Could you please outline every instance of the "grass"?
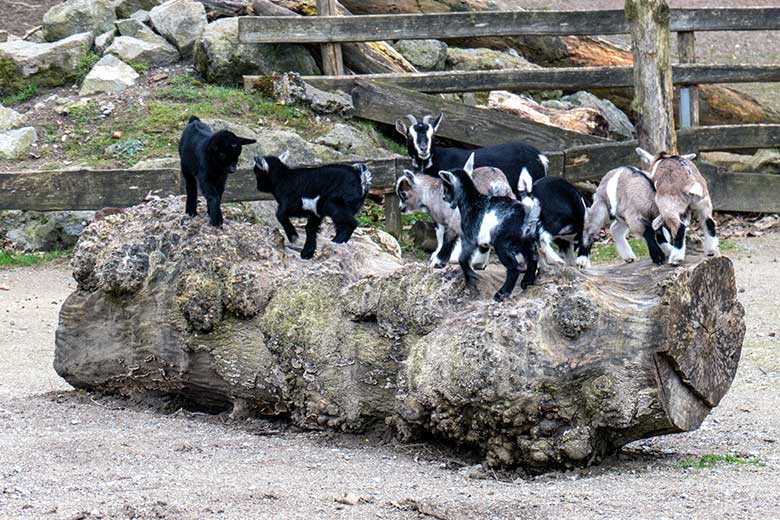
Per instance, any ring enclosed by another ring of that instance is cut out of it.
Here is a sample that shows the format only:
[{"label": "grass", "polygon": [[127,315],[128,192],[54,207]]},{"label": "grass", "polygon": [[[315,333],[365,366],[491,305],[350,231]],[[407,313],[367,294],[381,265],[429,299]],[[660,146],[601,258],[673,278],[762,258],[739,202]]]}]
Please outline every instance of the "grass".
[{"label": "grass", "polygon": [[35,84],[29,84],[21,89],[20,91],[12,95],[0,97],[0,105],[8,107],[14,107],[34,97],[38,92],[38,86]]},{"label": "grass", "polygon": [[695,468],[700,469],[711,468],[720,465],[743,465],[766,466],[760,459],[753,457],[748,457],[737,455],[728,455],[706,454],[698,458],[692,458],[684,459],[675,464],[675,468],[686,469]]},{"label": "grass", "polygon": [[[411,233],[411,229],[414,224],[418,222],[432,222],[430,216],[426,213],[414,213],[410,214],[402,214],[402,232],[398,240],[404,254],[414,257],[419,260],[423,260],[428,257],[428,253],[416,247],[414,243],[414,238]],[[370,227],[385,230],[385,215],[383,206],[367,198],[360,213],[356,217],[361,227]]]},{"label": "grass", "polygon": [[[600,244],[594,245],[591,256],[592,263],[599,264],[615,263],[621,260],[616,250],[614,243]],[[649,257],[649,253],[644,239],[629,239],[629,243],[637,258]],[[728,239],[720,241],[720,251],[724,254],[736,252],[740,250],[739,246],[734,242]]]},{"label": "grass", "polygon": [[93,51],[90,51],[81,58],[74,72],[67,76],[67,80],[71,82],[80,84],[96,63],[100,60],[100,56]]},{"label": "grass", "polygon": [[35,266],[40,266],[55,260],[68,257],[71,251],[56,251],[41,253],[22,253],[0,250],[0,269],[6,269],[18,267]]}]

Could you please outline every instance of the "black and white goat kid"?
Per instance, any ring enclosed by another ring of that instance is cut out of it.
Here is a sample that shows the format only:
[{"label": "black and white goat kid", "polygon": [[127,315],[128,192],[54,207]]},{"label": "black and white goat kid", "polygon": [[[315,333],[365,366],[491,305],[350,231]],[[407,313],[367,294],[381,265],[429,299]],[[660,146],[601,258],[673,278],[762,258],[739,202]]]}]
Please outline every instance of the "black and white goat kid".
[{"label": "black and white goat kid", "polygon": [[306,230],[306,238],[300,257],[306,259],[312,258],[316,249],[317,235],[324,217],[330,217],[337,229],[333,243],[346,243],[351,237],[358,224],[356,217],[371,186],[371,174],[364,163],[349,165],[336,164],[305,168],[290,168],[285,164],[289,156],[289,152],[285,152],[280,156],[256,156],[254,169],[258,191],[272,193],[278,205],[276,216],[291,243],[297,242],[298,234],[290,221],[290,217],[307,217]]},{"label": "black and white goat kid", "polygon": [[256,140],[239,137],[227,130],[213,132],[211,128],[195,116],[191,116],[179,142],[179,152],[181,163],[181,170],[186,184],[186,215],[197,216],[197,201],[198,185],[206,200],[211,225],[218,227],[222,225],[221,199],[226,185],[228,175],[235,172],[243,145],[254,144]]},{"label": "black and white goat kid", "polygon": [[475,288],[478,278],[471,265],[471,258],[477,249],[485,252],[490,249],[494,250],[507,271],[505,282],[493,298],[497,301],[502,301],[511,296],[520,273],[520,256],[524,261],[527,267],[520,286],[523,290],[534,283],[537,271],[537,263],[536,232],[540,209],[538,203],[531,197],[526,197],[522,203],[508,197],[490,197],[479,192],[474,183],[471,176],[474,166],[474,154],[471,154],[463,168],[438,172],[443,182],[444,191],[443,196],[453,209],[458,207],[461,217],[462,243],[459,263],[464,274],[467,286],[471,289]]},{"label": "black and white goat kid", "polygon": [[546,175],[549,162],[548,158],[533,146],[520,142],[508,143],[472,150],[454,147],[442,147],[434,145],[433,138],[443,119],[443,113],[432,121],[430,115],[424,116],[420,124],[413,115],[406,115],[411,124],[407,127],[403,121],[397,120],[395,126],[397,131],[406,138],[407,151],[412,159],[416,173],[422,172],[435,176],[441,171],[450,171],[462,167],[472,153],[475,153],[474,167],[494,167],[502,170],[518,199],[522,192],[530,192],[532,183]]}]

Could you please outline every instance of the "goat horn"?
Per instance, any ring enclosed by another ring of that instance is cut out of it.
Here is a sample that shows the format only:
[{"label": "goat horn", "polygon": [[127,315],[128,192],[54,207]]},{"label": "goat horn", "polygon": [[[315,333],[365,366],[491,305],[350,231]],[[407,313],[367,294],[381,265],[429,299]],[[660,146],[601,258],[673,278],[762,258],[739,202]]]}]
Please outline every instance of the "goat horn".
[{"label": "goat horn", "polygon": [[412,125],[417,125],[418,123],[418,122],[414,116],[410,114],[409,114],[405,117],[407,117]]},{"label": "goat horn", "polygon": [[429,124],[431,116],[429,115],[425,115],[423,118],[423,124]]}]

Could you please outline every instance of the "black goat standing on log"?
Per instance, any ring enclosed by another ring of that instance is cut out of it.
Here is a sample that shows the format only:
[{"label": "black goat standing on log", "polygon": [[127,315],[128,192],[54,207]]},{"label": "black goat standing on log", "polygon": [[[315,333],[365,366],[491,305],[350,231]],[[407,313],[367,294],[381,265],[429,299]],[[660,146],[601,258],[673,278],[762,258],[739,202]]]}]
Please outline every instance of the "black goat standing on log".
[{"label": "black goat standing on log", "polygon": [[371,173],[364,163],[349,165],[336,164],[305,168],[290,168],[285,163],[290,153],[285,152],[280,156],[255,156],[254,172],[256,177],[258,191],[272,193],[278,205],[276,216],[291,243],[297,242],[298,234],[289,217],[307,217],[306,238],[300,257],[306,259],[312,258],[316,249],[316,241],[318,232],[324,217],[330,217],[337,228],[333,243],[346,243],[359,224],[354,216],[358,213],[371,186]]},{"label": "black goat standing on log", "polygon": [[426,115],[420,124],[412,114],[406,116],[411,123],[408,127],[399,118],[395,125],[397,131],[406,138],[407,149],[417,172],[423,172],[436,177],[441,170],[450,171],[462,167],[473,152],[474,156],[474,167],[493,167],[502,170],[516,196],[520,198],[522,193],[529,192],[534,181],[546,176],[549,163],[548,158],[533,146],[519,142],[501,144],[474,150],[452,147],[442,147],[434,145],[433,138],[443,119],[443,113],[431,122],[431,115]]}]

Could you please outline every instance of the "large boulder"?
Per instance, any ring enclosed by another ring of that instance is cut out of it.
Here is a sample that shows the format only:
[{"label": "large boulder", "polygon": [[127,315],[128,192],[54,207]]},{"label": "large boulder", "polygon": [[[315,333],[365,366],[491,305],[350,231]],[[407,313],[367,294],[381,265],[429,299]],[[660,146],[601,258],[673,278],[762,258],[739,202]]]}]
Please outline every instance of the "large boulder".
[{"label": "large boulder", "polygon": [[376,140],[372,136],[349,125],[342,123],[336,123],[333,128],[324,135],[314,141],[317,143],[329,147],[342,154],[350,160],[361,160],[371,157],[375,157],[379,155],[378,150],[380,147]]},{"label": "large boulder", "polygon": [[102,56],[105,52],[108,47],[112,44],[116,36],[116,30],[110,30],[100,35],[95,38],[94,47],[96,53]]},{"label": "large boulder", "polygon": [[31,149],[33,145],[37,143],[37,133],[34,127],[24,127],[19,129],[7,130],[0,133],[0,159],[19,159],[24,157],[27,152]]},{"label": "large boulder", "polygon": [[80,33],[91,32],[95,36],[111,29],[116,18],[115,12],[110,0],[68,0],[50,8],[43,17],[43,26],[44,36],[47,41],[52,42]]},{"label": "large boulder", "polygon": [[433,39],[426,40],[400,40],[394,44],[395,49],[399,52],[411,63],[419,70],[425,71],[444,70],[447,59],[448,53],[448,48],[447,44],[441,41]]},{"label": "large boulder", "polygon": [[5,107],[0,104],[0,132],[20,127],[27,122],[27,117],[24,115],[10,108]]},{"label": "large boulder", "polygon": [[193,49],[208,23],[204,6],[200,3],[192,0],[170,0],[151,9],[149,13],[152,24],[156,31],[177,47],[183,56],[189,59],[193,54]]},{"label": "large boulder", "polygon": [[609,126],[609,136],[613,139],[633,139],[635,134],[635,129],[628,116],[609,100],[599,98],[588,92],[584,91],[580,91],[576,93],[562,98],[561,101],[570,105],[568,108],[591,108],[599,111],[607,121]]},{"label": "large boulder", "polygon": [[528,61],[516,53],[503,52],[485,48],[454,48],[450,47],[447,53],[446,66],[447,70],[464,71],[491,70],[512,69],[531,69],[540,67]]},{"label": "large boulder", "polygon": [[279,44],[268,45],[238,44],[238,18],[226,18],[215,21],[208,25],[197,45],[194,58],[196,70],[210,82],[241,84],[243,75],[264,75],[277,73],[296,72],[302,75],[316,75],[320,72],[312,55],[304,46]]},{"label": "large boulder", "polygon": [[79,94],[82,96],[86,96],[102,92],[113,93],[121,92],[134,85],[140,76],[134,69],[111,54],[106,54],[103,58],[94,65],[83,81]]},{"label": "large boulder", "polygon": [[166,65],[177,62],[180,57],[179,51],[160,37],[158,41],[152,42],[128,36],[118,36],[105,51],[106,55],[113,54],[125,62],[138,62],[150,65]]},{"label": "large boulder", "polygon": [[42,86],[52,86],[64,84],[78,68],[84,57],[92,47],[93,41],[93,34],[88,32],[71,36],[62,40],[52,43],[36,43],[20,40],[11,41],[0,44],[0,95],[17,92],[26,85],[33,83]]},{"label": "large boulder", "polygon": [[161,4],[163,0],[115,0],[113,4],[115,9],[116,15],[119,19],[129,18],[135,13],[139,11],[147,11]]},{"label": "large boulder", "polygon": [[25,251],[52,251],[69,249],[75,245],[79,236],[95,212],[86,211],[39,212],[11,210],[0,212],[0,237],[9,242],[14,249]]}]

